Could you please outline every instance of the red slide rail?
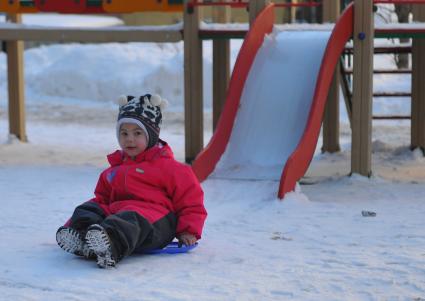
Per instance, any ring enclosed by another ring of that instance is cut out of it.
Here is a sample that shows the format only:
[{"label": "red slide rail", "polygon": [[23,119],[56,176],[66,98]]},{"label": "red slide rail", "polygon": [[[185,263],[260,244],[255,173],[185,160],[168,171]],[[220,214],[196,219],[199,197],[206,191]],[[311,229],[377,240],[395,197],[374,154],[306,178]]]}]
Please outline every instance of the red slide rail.
[{"label": "red slide rail", "polygon": [[298,145],[287,161],[283,170],[281,177],[278,197],[283,198],[286,193],[294,190],[296,183],[306,172],[313,157],[320,131],[324,109],[335,68],[340,56],[343,51],[347,41],[353,36],[353,21],[354,11],[353,4],[350,4],[345,10],[336,23],[329,40],[324,54],[319,72],[313,99],[306,127],[302,137]]},{"label": "red slide rail", "polygon": [[274,22],[274,4],[269,4],[258,16],[255,20],[242,45],[233,70],[227,94],[226,101],[215,132],[209,143],[204,149],[196,158],[192,165],[193,170],[200,181],[204,181],[214,169],[221,156],[224,152],[232,131],[235,118],[239,105],[242,92],[250,70],[256,55],[264,40],[264,36],[272,31]]},{"label": "red slide rail", "polygon": [[[246,0],[241,0],[221,1],[209,2],[205,2],[202,0],[193,0],[187,4],[189,7],[200,6],[229,6],[233,8],[244,8],[248,7],[250,1]],[[274,3],[275,8],[276,7],[282,7],[286,8],[295,7],[315,7],[320,6],[323,4],[321,2],[317,2],[314,0],[308,0],[300,3],[297,2],[293,3],[292,2],[286,3]]]}]

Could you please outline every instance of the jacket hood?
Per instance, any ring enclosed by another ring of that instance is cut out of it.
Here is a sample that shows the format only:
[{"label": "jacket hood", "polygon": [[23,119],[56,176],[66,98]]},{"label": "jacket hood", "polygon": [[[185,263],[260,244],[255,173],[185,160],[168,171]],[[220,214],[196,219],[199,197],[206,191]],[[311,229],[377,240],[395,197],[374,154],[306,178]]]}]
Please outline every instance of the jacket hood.
[{"label": "jacket hood", "polygon": [[118,150],[108,155],[107,159],[111,166],[114,166],[122,164],[125,162],[129,162],[138,163],[145,161],[150,161],[155,159],[159,157],[166,158],[173,158],[174,156],[172,151],[168,143],[160,139],[157,144],[153,147],[149,148],[141,153],[133,160],[122,150]]}]

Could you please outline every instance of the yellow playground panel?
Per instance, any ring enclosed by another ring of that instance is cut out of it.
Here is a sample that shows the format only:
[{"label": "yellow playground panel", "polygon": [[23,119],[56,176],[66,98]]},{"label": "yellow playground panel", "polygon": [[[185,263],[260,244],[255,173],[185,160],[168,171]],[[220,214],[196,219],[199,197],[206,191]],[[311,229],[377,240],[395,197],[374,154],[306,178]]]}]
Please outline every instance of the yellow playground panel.
[{"label": "yellow playground panel", "polygon": [[0,10],[1,12],[12,13],[33,13],[38,12],[38,11],[34,4],[34,1],[16,0],[0,0]]},{"label": "yellow playground panel", "polygon": [[183,10],[183,0],[103,0],[102,6],[105,12],[116,13],[126,13],[146,11],[174,12]]}]

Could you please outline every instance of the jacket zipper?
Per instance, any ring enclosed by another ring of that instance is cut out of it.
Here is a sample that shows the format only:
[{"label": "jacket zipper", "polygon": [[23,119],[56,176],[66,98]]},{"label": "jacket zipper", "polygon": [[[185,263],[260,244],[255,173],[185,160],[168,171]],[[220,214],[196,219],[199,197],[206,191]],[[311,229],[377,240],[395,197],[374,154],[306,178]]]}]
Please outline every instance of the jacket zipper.
[{"label": "jacket zipper", "polygon": [[130,166],[126,166],[124,177],[124,183],[125,191],[127,195],[131,195],[130,194],[127,187],[127,175],[130,168]]}]

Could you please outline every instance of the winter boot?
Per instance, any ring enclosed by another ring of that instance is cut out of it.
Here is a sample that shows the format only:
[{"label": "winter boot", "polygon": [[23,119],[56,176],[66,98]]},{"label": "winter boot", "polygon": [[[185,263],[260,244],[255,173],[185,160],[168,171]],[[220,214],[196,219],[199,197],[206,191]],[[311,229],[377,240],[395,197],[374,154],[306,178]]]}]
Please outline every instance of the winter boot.
[{"label": "winter boot", "polygon": [[68,252],[79,256],[83,256],[88,259],[94,259],[96,254],[90,250],[78,231],[72,228],[62,226],[58,230],[56,234],[56,240],[59,246],[64,250]]},{"label": "winter boot", "polygon": [[100,225],[94,224],[89,227],[85,239],[89,249],[96,254],[97,258],[97,265],[101,268],[105,268],[114,267],[119,260],[114,247],[106,230]]}]

